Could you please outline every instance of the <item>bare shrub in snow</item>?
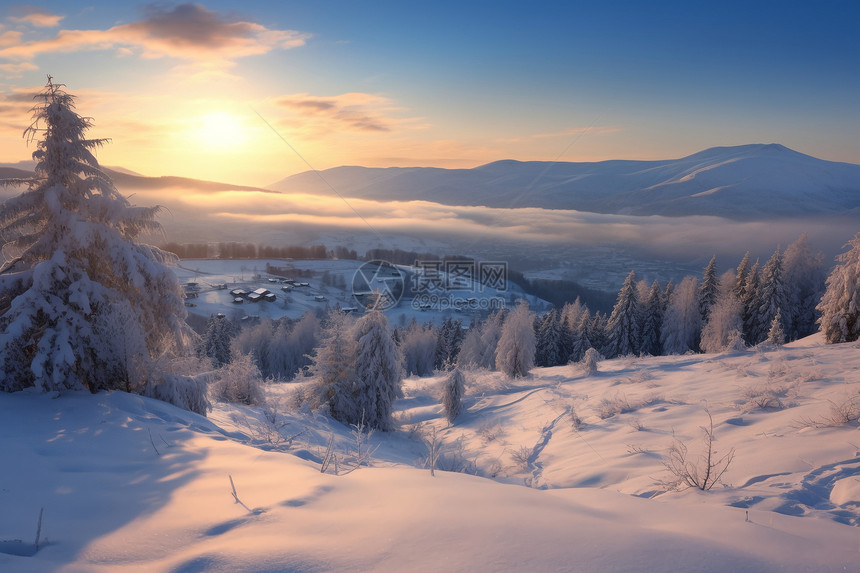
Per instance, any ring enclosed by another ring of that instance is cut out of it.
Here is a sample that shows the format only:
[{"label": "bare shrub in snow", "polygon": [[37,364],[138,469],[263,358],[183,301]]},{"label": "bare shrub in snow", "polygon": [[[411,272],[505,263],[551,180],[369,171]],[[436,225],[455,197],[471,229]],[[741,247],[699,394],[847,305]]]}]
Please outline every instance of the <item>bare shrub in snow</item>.
[{"label": "bare shrub in snow", "polygon": [[857,425],[860,421],[860,395],[853,395],[835,401],[828,400],[830,407],[828,413],[819,418],[802,418],[795,424],[799,427],[812,427],[816,428],[837,427],[850,424]]},{"label": "bare shrub in snow", "polygon": [[742,394],[742,409],[748,411],[757,409],[762,410],[783,410],[787,405],[782,401],[788,394],[788,387],[776,387],[769,385],[746,388]]},{"label": "bare shrub in snow", "polygon": [[208,397],[208,387],[209,373],[195,376],[164,374],[161,381],[156,384],[151,384],[146,387],[145,395],[166,402],[183,409],[205,416],[211,407]]},{"label": "bare shrub in snow", "polygon": [[483,439],[485,443],[490,443],[504,436],[505,434],[504,428],[496,422],[492,421],[486,421],[479,426],[477,430],[478,435]]},{"label": "bare shrub in snow", "polygon": [[691,455],[685,443],[675,438],[667,454],[663,459],[663,465],[672,474],[673,478],[664,484],[674,489],[696,488],[703,491],[708,491],[715,485],[722,482],[722,478],[734,459],[735,451],[733,447],[720,458],[714,445],[715,439],[713,427],[713,420],[710,412],[706,409],[709,420],[709,425],[700,427],[703,433],[703,451],[698,455]]},{"label": "bare shrub in snow", "polygon": [[526,446],[521,446],[509,453],[514,462],[522,469],[528,471],[529,469],[529,462],[533,452],[533,448]]},{"label": "bare shrub in snow", "polygon": [[259,370],[250,355],[244,354],[235,357],[232,362],[215,372],[214,379],[211,384],[211,391],[214,398],[219,401],[258,406],[265,404],[265,396],[262,385],[263,381]]},{"label": "bare shrub in snow", "polygon": [[621,413],[626,413],[634,411],[637,407],[631,404],[625,394],[618,392],[611,398],[602,398],[597,409],[598,416],[602,419],[607,419]]}]

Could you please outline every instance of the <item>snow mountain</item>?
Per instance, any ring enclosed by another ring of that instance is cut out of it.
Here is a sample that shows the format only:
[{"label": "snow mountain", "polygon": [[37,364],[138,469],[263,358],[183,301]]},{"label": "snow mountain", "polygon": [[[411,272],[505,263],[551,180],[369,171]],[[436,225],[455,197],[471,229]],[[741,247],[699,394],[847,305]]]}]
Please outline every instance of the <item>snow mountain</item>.
[{"label": "snow mountain", "polygon": [[710,215],[742,220],[805,217],[812,215],[842,215],[860,212],[860,165],[827,161],[797,152],[778,144],[752,144],[732,147],[716,147],[679,159],[656,161],[615,160],[596,162],[526,162],[502,160],[471,169],[417,168],[374,168],[343,166],[322,171],[325,182],[314,172],[303,172],[269,185],[273,190],[331,195],[329,185],[345,196],[386,201],[424,200],[448,205],[505,208],[533,207],[585,211],[605,214],[682,216]]}]

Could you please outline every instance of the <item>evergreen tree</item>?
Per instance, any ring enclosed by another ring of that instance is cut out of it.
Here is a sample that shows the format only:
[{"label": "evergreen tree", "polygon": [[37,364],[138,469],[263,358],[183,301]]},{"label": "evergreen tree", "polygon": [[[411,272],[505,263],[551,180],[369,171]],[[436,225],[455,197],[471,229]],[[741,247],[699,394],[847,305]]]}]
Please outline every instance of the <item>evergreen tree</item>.
[{"label": "evergreen tree", "polygon": [[832,270],[826,281],[826,289],[817,309],[821,313],[819,323],[826,342],[830,344],[856,341],[860,336],[860,232],[845,246],[851,246],[850,250],[837,256],[837,264]]},{"label": "evergreen tree", "polygon": [[672,292],[664,317],[661,334],[661,340],[665,354],[681,354],[698,349],[701,330],[701,316],[698,304],[698,281],[696,277],[686,276]]},{"label": "evergreen tree", "polygon": [[787,326],[786,340],[795,340],[812,334],[817,330],[816,323],[818,316],[816,307],[824,291],[825,274],[823,268],[823,253],[813,255],[807,243],[807,237],[804,233],[784,251],[783,262],[788,307],[783,307],[784,322]]},{"label": "evergreen tree", "polygon": [[569,357],[569,361],[577,362],[581,360],[588,349],[593,347],[594,336],[592,318],[587,308],[579,315],[579,321],[572,333],[572,349]]},{"label": "evergreen tree", "polygon": [[390,333],[385,315],[378,311],[372,311],[356,321],[353,334],[356,341],[354,411],[356,417],[342,421],[355,425],[363,422],[370,427],[386,431],[393,429],[391,414],[394,401],[400,393],[401,377],[400,365],[401,359]]},{"label": "evergreen tree", "polygon": [[748,341],[753,345],[758,344],[766,339],[772,323],[779,310],[788,306],[788,299],[784,282],[782,260],[782,254],[778,248],[762,269],[759,285],[756,295],[755,304],[757,315],[754,321],[754,329],[751,334],[753,338]]},{"label": "evergreen tree", "polygon": [[212,361],[213,367],[218,368],[231,362],[231,340],[234,333],[234,324],[222,314],[219,313],[211,316],[207,322],[206,329],[201,341],[199,355],[209,357]]},{"label": "evergreen tree", "polygon": [[707,322],[708,316],[713,305],[715,304],[719,287],[719,283],[716,272],[715,255],[710,261],[703,271],[703,277],[701,285],[699,289],[699,308],[703,325]]},{"label": "evergreen tree", "polygon": [[739,264],[736,270],[735,279],[734,293],[737,300],[742,302],[746,296],[746,282],[750,272],[750,254],[748,250]]},{"label": "evergreen tree", "polygon": [[561,365],[567,362],[567,357],[563,356],[562,341],[562,330],[558,312],[554,309],[547,313],[540,322],[540,325],[536,334],[536,344],[535,365],[544,367]]},{"label": "evergreen tree", "polygon": [[458,417],[462,409],[462,401],[465,390],[465,382],[463,374],[459,368],[455,368],[445,381],[443,388],[442,403],[448,422],[451,423]]},{"label": "evergreen tree", "polygon": [[39,102],[33,109],[33,122],[25,133],[29,141],[39,139],[32,158],[36,161],[35,178],[28,180],[28,190],[0,205],[0,229],[6,261],[0,270],[0,389],[11,391],[33,386],[42,390],[83,389],[94,391],[115,388],[144,393],[163,380],[154,360],[171,352],[188,352],[193,334],[184,321],[183,291],[169,266],[177,258],[156,248],[136,243],[142,232],[158,231],[157,208],[134,208],[117,190],[92,153],[107,140],[85,138],[92,121],[75,113],[74,97],[49,78],[44,90],[37,96]]},{"label": "evergreen tree", "polygon": [[347,423],[362,416],[356,409],[353,395],[357,392],[355,378],[356,342],[352,334],[354,324],[350,315],[341,311],[333,311],[328,314],[322,327],[320,336],[321,340],[315,351],[310,369],[314,381],[309,397],[312,408],[328,403],[332,416],[337,420]]},{"label": "evergreen tree", "polygon": [[783,320],[782,318],[781,309],[778,309],[771,324],[768,334],[767,342],[774,345],[781,346],[785,341],[785,335],[782,324]]},{"label": "evergreen tree", "polygon": [[664,311],[663,308],[663,298],[659,283],[655,280],[652,284],[649,292],[643,306],[643,326],[641,340],[642,340],[641,353],[653,356],[658,356],[662,354],[661,335]]},{"label": "evergreen tree", "polygon": [[611,357],[630,355],[638,355],[641,347],[641,314],[635,282],[635,272],[631,270],[620,290],[616,304],[609,318],[606,331],[607,335],[606,356]]},{"label": "evergreen tree", "polygon": [[535,349],[535,337],[532,314],[529,310],[527,301],[522,301],[505,319],[498,342],[495,355],[495,362],[498,369],[510,378],[516,378],[525,377],[534,365]]},{"label": "evergreen tree", "polygon": [[449,317],[444,320],[442,325],[437,332],[437,336],[435,358],[435,368],[441,370],[452,368],[456,361],[464,337],[461,320],[455,320]]},{"label": "evergreen tree", "polygon": [[726,351],[742,351],[745,347],[742,334],[743,326],[741,305],[735,293],[737,282],[735,274],[729,270],[722,277],[716,301],[712,308],[707,322],[702,331],[700,345],[704,352],[714,353]]},{"label": "evergreen tree", "polygon": [[760,275],[759,268],[759,261],[757,260],[750,269],[744,282],[742,297],[740,300],[742,308],[744,338],[749,344],[753,345],[758,342],[752,342],[759,338],[758,329],[758,318],[757,295],[759,288]]}]

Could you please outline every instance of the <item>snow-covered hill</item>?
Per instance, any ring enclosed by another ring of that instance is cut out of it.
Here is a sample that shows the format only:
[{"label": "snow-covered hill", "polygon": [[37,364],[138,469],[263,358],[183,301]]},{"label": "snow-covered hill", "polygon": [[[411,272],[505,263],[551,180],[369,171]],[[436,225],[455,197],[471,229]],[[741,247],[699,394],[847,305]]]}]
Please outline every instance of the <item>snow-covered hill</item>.
[{"label": "snow-covered hill", "polygon": [[[0,570],[17,572],[370,571],[860,571],[860,440],[857,436],[857,406],[860,401],[860,355],[857,344],[822,346],[817,335],[778,350],[750,351],[734,355],[697,355],[605,361],[594,376],[585,376],[574,366],[534,370],[532,376],[512,383],[491,372],[468,373],[464,413],[449,427],[437,399],[442,377],[406,380],[405,397],[395,404],[399,432],[372,435],[369,446],[376,448],[368,465],[356,468],[356,442],[348,429],[320,413],[288,408],[293,384],[270,386],[268,411],[219,403],[206,419],[153,400],[121,393],[47,395],[30,392],[0,395]],[[664,482],[671,477],[660,462],[675,437],[695,456],[701,452],[705,407],[712,413],[717,455],[736,450],[723,484],[710,491],[669,491]],[[428,473],[426,442],[435,427],[441,446],[439,468],[462,470]],[[340,464],[319,472],[330,439]]]},{"label": "snow-covered hill", "polygon": [[418,199],[450,205],[466,205],[505,208],[533,207],[574,210],[610,214],[681,216],[688,215],[712,215],[743,220],[848,213],[860,210],[860,165],[830,162],[799,153],[777,144],[755,144],[713,148],[680,159],[659,161],[607,161],[592,163],[499,161],[472,169],[340,167],[323,171],[324,182],[313,172],[297,174],[271,185],[275,190],[330,195],[329,185],[345,196],[385,201]]}]

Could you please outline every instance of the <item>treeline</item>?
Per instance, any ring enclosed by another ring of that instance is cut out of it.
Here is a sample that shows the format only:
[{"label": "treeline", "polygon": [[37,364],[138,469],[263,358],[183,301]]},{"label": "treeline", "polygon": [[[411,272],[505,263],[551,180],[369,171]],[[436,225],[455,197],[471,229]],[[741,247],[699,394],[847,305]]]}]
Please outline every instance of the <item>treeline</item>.
[{"label": "treeline", "polygon": [[283,246],[260,245],[252,243],[224,242],[216,243],[190,243],[182,244],[174,242],[170,242],[160,246],[162,250],[176,254],[179,258],[190,259],[223,259],[227,260],[242,259],[286,259],[309,260],[342,259],[355,260],[359,259],[357,252],[342,246],[338,246],[333,249],[329,249],[322,244],[305,247],[297,245]]}]

